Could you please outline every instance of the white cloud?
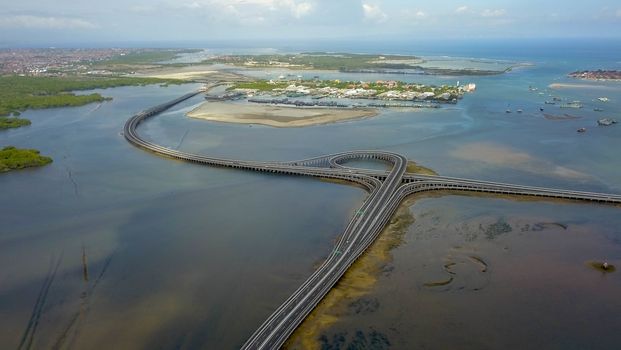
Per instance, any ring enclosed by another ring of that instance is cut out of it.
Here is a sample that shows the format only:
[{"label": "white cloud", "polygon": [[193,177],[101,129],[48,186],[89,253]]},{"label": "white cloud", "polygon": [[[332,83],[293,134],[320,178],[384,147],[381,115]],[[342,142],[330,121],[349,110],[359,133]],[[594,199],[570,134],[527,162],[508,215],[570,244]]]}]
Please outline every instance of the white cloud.
[{"label": "white cloud", "polygon": [[482,17],[501,17],[506,15],[506,10],[504,9],[493,9],[495,10],[489,9],[485,9],[481,14]]},{"label": "white cloud", "polygon": [[94,24],[81,18],[58,17],[50,17],[27,15],[14,15],[8,16],[0,17],[0,27],[25,28],[52,29],[93,29],[98,27]]},{"label": "white cloud", "polygon": [[264,12],[285,12],[298,19],[312,12],[315,6],[313,1],[285,0],[195,0],[179,4],[175,2],[173,6],[191,9],[196,9],[219,10],[229,12],[246,13],[249,15],[259,16]]},{"label": "white cloud", "polygon": [[383,12],[379,6],[380,5],[375,5],[367,3],[362,3],[362,7],[365,19],[376,22],[380,23],[386,21],[388,17],[387,14]]},{"label": "white cloud", "polygon": [[194,2],[187,3],[183,3],[182,6],[183,7],[190,9],[199,9],[208,6],[208,4],[203,2],[193,1]]},{"label": "white cloud", "polygon": [[461,6],[457,8],[456,8],[455,12],[458,13],[464,13],[468,11],[469,10],[468,6]]},{"label": "white cloud", "polygon": [[308,2],[303,2],[297,3],[293,1],[289,1],[289,5],[290,10],[295,18],[300,18],[308,14],[312,11],[314,7],[312,3]]},{"label": "white cloud", "polygon": [[415,14],[415,16],[418,18],[422,18],[420,19],[427,17],[427,13],[424,12],[420,10],[418,10]]}]

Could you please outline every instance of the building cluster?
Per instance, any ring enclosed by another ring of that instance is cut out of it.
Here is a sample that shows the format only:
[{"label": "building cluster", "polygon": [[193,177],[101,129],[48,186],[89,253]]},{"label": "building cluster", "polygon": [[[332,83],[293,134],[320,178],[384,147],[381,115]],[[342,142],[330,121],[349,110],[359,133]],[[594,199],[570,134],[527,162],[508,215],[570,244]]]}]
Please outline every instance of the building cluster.
[{"label": "building cluster", "polygon": [[[468,84],[463,86],[447,87],[434,87],[416,84],[405,84],[395,81],[377,81],[374,83],[363,82],[342,84],[339,80],[331,81],[331,86],[313,87],[312,84],[304,84],[302,81],[292,82],[286,87],[277,87],[267,92],[263,92],[253,89],[236,89],[236,91],[241,92],[250,97],[258,94],[281,95],[289,97],[295,97],[310,96],[314,98],[338,98],[361,99],[371,99],[413,101],[432,100],[439,101],[454,102],[466,92],[473,92],[476,88],[476,84]],[[272,79],[268,84],[276,84]]]},{"label": "building cluster", "polygon": [[127,54],[130,50],[126,49],[4,49],[0,51],[0,74],[7,74],[34,75],[59,75],[71,71],[82,72],[89,70],[88,63],[96,62],[106,60],[119,55]]},{"label": "building cluster", "polygon": [[428,99],[435,98],[443,100],[451,100],[451,94],[447,92],[436,95],[436,93],[428,91],[427,92],[405,91],[399,91],[391,90],[378,95],[378,98],[382,99],[393,100],[424,100]]},{"label": "building cluster", "polygon": [[578,71],[570,73],[569,76],[574,78],[590,80],[621,80],[621,71],[615,70],[595,70],[593,71]]}]

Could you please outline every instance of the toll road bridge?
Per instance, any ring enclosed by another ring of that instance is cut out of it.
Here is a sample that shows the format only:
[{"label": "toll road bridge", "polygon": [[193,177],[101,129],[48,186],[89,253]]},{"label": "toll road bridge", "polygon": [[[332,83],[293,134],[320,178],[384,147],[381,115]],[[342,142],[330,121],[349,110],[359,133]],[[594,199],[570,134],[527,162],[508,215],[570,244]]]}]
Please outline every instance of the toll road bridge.
[{"label": "toll road bridge", "polygon": [[[124,137],[132,144],[147,151],[163,156],[199,164],[259,172],[342,180],[362,186],[369,194],[347,226],[327,258],[304,282],[301,286],[268,317],[243,345],[241,349],[278,349],[337,282],[354,262],[375,240],[389,221],[402,201],[409,195],[429,191],[461,191],[585,201],[617,205],[621,204],[621,195],[527,186],[440,176],[430,176],[406,173],[407,159],[403,156],[395,153],[376,150],[366,150],[350,151],[290,162],[265,162],[220,158],[188,153],[164,147],[143,139],[137,132],[138,126],[146,120],[204,91],[202,89],[138,113],[131,117],[124,126]],[[352,160],[366,160],[387,162],[391,168],[385,171],[354,168],[343,165]]]}]

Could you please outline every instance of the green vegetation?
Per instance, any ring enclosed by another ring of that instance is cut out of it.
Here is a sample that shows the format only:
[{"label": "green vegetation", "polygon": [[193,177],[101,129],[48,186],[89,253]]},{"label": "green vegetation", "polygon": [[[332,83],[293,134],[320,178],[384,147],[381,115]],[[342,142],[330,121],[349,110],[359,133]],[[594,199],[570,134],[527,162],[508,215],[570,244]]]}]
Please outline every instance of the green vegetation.
[{"label": "green vegetation", "polygon": [[131,86],[153,84],[178,84],[182,81],[150,78],[116,77],[84,77],[80,76],[60,77],[1,76],[0,81],[0,116],[7,116],[12,113],[14,114],[27,109],[41,109],[55,107],[79,106],[94,102],[100,102],[108,99],[96,93],[84,95],[76,95],[70,91],[116,87],[121,86]]},{"label": "green vegetation", "polygon": [[17,128],[22,126],[26,126],[31,124],[30,120],[24,118],[8,117],[0,117],[0,130],[13,128]]},{"label": "green vegetation", "polygon": [[410,173],[414,173],[418,174],[427,175],[437,176],[439,174],[438,173],[434,171],[434,170],[423,166],[413,161],[408,161],[407,165],[406,172]]},{"label": "green vegetation", "polygon": [[143,50],[137,50],[126,54],[120,55],[98,63],[98,64],[109,65],[116,65],[120,64],[129,65],[154,64],[159,62],[168,61],[176,58],[179,54],[186,53],[196,52],[201,50],[183,49],[184,50],[172,49],[163,50],[157,49],[145,49]]},{"label": "green vegetation", "polygon": [[425,60],[417,56],[394,55],[383,55],[336,53],[308,52],[310,53],[290,54],[250,55],[225,55],[216,57],[203,61],[203,63],[216,64],[214,63],[229,64],[239,66],[267,68],[313,69],[322,70],[338,70],[344,72],[378,72],[408,70],[415,70],[426,74],[455,76],[462,75],[481,76],[501,74],[510,71],[514,65],[503,70],[490,70],[466,68],[446,68],[424,67]]},{"label": "green vegetation", "polygon": [[270,67],[289,66],[296,68],[334,70],[377,69],[406,69],[417,68],[412,64],[423,62],[417,57],[413,56],[379,55],[339,53],[329,53],[313,52],[313,53],[274,55],[246,55],[220,56],[204,61],[204,63],[221,63],[237,65],[247,65],[261,67]]},{"label": "green vegetation", "polygon": [[158,68],[163,67],[184,67],[192,64],[182,63],[162,63],[173,59],[184,53],[188,53],[201,51],[197,49],[142,49],[131,51],[127,53],[121,54],[106,60],[91,63],[90,69],[95,70],[102,70],[117,73],[132,73],[137,70]]},{"label": "green vegetation", "polygon": [[256,80],[258,81],[244,82],[238,82],[227,88],[227,90],[242,89],[249,89],[267,92],[272,91],[276,89],[283,89],[293,83],[288,81],[275,81],[271,83],[267,80]]},{"label": "green vegetation", "polygon": [[18,169],[43,166],[52,162],[51,158],[40,155],[38,150],[30,149],[18,149],[12,146],[7,146],[0,150],[0,172],[5,172]]}]

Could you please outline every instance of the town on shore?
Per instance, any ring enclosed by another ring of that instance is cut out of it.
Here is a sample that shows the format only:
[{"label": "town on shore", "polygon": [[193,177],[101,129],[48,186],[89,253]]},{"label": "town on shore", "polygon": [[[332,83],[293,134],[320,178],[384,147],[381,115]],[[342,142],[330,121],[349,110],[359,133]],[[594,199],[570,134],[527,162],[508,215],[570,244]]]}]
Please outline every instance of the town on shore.
[{"label": "town on shore", "polygon": [[587,70],[581,71],[576,71],[569,74],[569,77],[587,80],[614,80],[618,81],[621,80],[621,71],[617,70],[603,70],[598,70],[591,71]]},{"label": "town on shore", "polygon": [[[372,100],[413,102],[456,103],[466,93],[475,91],[476,85],[472,83],[464,84],[434,86],[390,80],[386,81],[380,80],[374,82],[329,80],[304,80],[300,79],[296,80],[261,80],[249,82],[238,82],[229,87],[224,94],[216,96],[208,96],[207,99],[220,100],[247,99],[251,103],[287,104],[301,106],[348,107],[345,103],[333,101],[334,99],[341,100]],[[398,103],[381,102],[383,103],[373,103],[373,107],[398,106],[403,106]],[[308,96],[311,100],[289,100],[289,98],[303,98]]]}]

